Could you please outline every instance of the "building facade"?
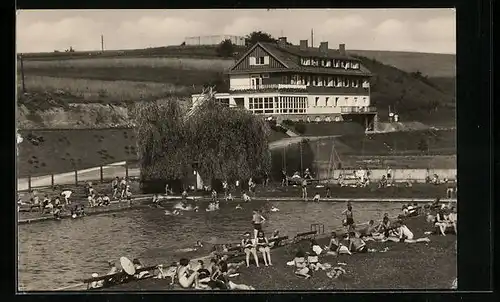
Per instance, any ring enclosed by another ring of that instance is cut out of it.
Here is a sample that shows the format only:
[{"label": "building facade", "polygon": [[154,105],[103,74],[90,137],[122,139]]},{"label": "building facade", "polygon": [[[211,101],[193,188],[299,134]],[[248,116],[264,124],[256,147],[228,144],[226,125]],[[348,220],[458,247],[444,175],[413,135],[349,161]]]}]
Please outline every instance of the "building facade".
[{"label": "building facade", "polygon": [[245,46],[245,37],[241,36],[229,35],[213,35],[211,36],[204,36],[186,37],[184,41],[186,45],[217,45],[221,43],[221,42],[225,40],[229,40],[231,41],[233,45],[241,46]]},{"label": "building facade", "polygon": [[[257,43],[246,52],[228,71],[230,87],[228,93],[219,93],[215,95],[216,99],[232,107],[242,107],[254,113],[269,116],[279,121],[284,119],[310,121],[341,121],[348,120],[361,123],[368,129],[373,129],[376,115],[376,108],[370,105],[370,82],[371,74],[358,60],[347,55],[344,44],[340,44],[338,50],[328,49],[328,42],[322,42],[318,48],[308,47],[307,40],[302,40],[299,46],[286,44],[286,38],[280,38],[279,43]],[[197,101],[203,95],[193,95],[193,106]]]}]

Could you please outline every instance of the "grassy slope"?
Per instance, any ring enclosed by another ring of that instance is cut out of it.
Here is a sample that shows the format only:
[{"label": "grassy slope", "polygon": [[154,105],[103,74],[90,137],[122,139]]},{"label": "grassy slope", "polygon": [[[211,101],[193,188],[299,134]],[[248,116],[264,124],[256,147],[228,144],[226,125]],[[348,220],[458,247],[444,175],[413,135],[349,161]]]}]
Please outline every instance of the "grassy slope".
[{"label": "grassy slope", "polygon": [[378,61],[369,59],[365,57],[359,57],[364,65],[374,74],[372,81],[371,95],[373,104],[378,107],[380,117],[382,121],[387,120],[388,107],[395,108],[403,121],[412,121],[416,120],[426,123],[454,123],[455,119],[455,97],[445,93],[435,87],[420,76],[413,75],[391,66],[385,65]]},{"label": "grassy slope", "polygon": [[[28,175],[42,175],[59,172],[66,172],[74,170],[73,164],[82,169],[125,160],[136,160],[135,149],[135,133],[133,129],[85,129],[83,130],[45,130],[21,131],[24,140],[20,147],[20,151],[18,159],[18,172],[21,177]],[[363,139],[364,135],[354,135],[320,141],[319,146],[313,141],[309,149],[303,148],[304,165],[309,166],[313,161],[329,162],[333,143],[340,157],[348,163],[348,157],[367,156],[403,155],[408,156],[423,155],[419,149],[418,144],[422,138],[429,138],[429,146],[430,154],[455,154],[455,130],[438,131],[433,134],[429,131],[399,132],[372,135]],[[296,145],[287,147],[286,156],[287,166],[292,167],[300,164],[300,150]],[[273,161],[277,167],[277,171],[281,171],[282,153],[281,149],[273,152]],[[272,141],[285,137],[283,133],[272,131],[270,139]],[[44,140],[36,146],[28,137],[30,133],[35,138]]]},{"label": "grassy slope", "polygon": [[[457,277],[456,235],[440,236],[430,235],[431,242],[410,244],[388,242],[384,243],[376,242],[368,242],[368,247],[378,250],[388,247],[388,251],[384,253],[377,252],[364,254],[342,255],[338,257],[328,256],[320,256],[320,263],[329,263],[335,266],[340,262],[346,263],[346,274],[337,279],[329,279],[323,271],[315,272],[311,278],[306,280],[295,276],[293,267],[287,266],[286,262],[293,260],[296,251],[300,249],[307,250],[308,241],[273,250],[272,255],[273,266],[257,268],[253,266],[239,269],[240,276],[230,279],[237,284],[241,283],[253,286],[258,290],[347,290],[356,289],[360,290],[381,289],[450,289],[453,280]],[[169,280],[150,279],[116,286],[106,290],[178,290],[181,288],[168,285]],[[407,218],[406,223],[417,238],[424,237],[424,232],[432,229],[431,225],[425,222],[425,217]],[[321,238],[320,245],[327,244],[327,240]]]}]

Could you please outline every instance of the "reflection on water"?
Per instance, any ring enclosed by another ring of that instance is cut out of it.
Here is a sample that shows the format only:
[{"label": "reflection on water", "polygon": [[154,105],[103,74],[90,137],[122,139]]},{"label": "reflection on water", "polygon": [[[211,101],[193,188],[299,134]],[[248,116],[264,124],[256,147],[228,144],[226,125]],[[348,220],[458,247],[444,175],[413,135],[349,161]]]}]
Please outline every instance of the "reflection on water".
[{"label": "reflection on water", "polygon": [[[184,212],[182,216],[166,216],[162,209],[149,209],[86,217],[82,219],[40,222],[35,224],[19,226],[18,242],[19,256],[18,271],[19,285],[25,290],[49,290],[75,283],[76,279],[88,277],[95,272],[102,274],[107,271],[107,260],[117,260],[122,256],[141,259],[147,265],[170,262],[184,255],[178,250],[193,246],[197,240],[210,243],[214,238],[222,242],[235,242],[243,232],[252,230],[251,218],[253,208],[264,209],[264,216],[268,219],[262,228],[267,234],[278,228],[281,234],[292,237],[297,233],[310,230],[310,225],[314,223],[324,223],[326,232],[340,226],[342,218],[341,213],[346,203],[264,202],[255,201],[250,204],[243,204],[243,209],[239,210],[235,209],[236,203],[221,204],[221,210],[214,212],[205,212],[206,203],[200,202],[200,212]],[[353,204],[355,221],[364,222],[370,219],[379,219],[386,211],[392,216],[400,211],[401,203],[364,203]],[[188,255],[193,257],[208,254],[209,247],[205,246],[203,250]],[[280,212],[269,212],[271,205],[279,208]]]}]

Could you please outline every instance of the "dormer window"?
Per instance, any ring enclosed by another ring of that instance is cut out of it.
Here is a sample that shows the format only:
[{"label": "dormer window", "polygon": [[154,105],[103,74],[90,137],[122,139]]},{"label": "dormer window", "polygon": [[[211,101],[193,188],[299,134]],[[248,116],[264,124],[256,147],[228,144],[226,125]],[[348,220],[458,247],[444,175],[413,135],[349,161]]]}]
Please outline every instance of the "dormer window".
[{"label": "dormer window", "polygon": [[326,60],[326,62],[325,66],[327,67],[331,67],[332,65],[332,61],[330,60]]},{"label": "dormer window", "polygon": [[311,60],[308,58],[301,58],[301,64],[305,66],[307,66],[311,65]]},{"label": "dormer window", "polygon": [[313,58],[312,61],[312,65],[314,66],[318,66],[318,62],[319,64],[318,59],[314,58]]},{"label": "dormer window", "polygon": [[335,68],[339,68],[340,64],[339,60],[335,59],[334,62],[334,66]]},{"label": "dormer window", "polygon": [[355,69],[359,69],[359,67],[360,67],[358,62],[353,62],[352,64],[352,68]]}]

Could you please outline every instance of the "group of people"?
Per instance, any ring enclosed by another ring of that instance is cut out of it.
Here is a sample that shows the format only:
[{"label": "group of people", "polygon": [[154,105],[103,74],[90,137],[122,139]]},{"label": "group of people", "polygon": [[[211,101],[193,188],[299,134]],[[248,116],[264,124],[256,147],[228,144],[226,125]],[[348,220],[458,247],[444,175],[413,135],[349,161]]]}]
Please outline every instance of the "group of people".
[{"label": "group of people", "polygon": [[[85,215],[85,205],[78,203],[73,203],[71,198],[74,193],[72,190],[66,189],[59,194],[51,197],[46,193],[41,200],[37,191],[31,191],[29,202],[24,202],[20,196],[18,196],[18,212],[22,208],[28,209],[31,213],[34,210],[39,211],[41,215],[46,214],[53,214],[55,219],[60,219],[62,211],[70,211],[73,218],[80,217]],[[98,193],[93,187],[92,182],[87,182],[84,189],[87,197],[88,206],[91,208],[101,206],[109,206],[112,202],[107,193]],[[130,185],[126,178],[122,178],[120,182],[118,176],[111,184],[111,190],[113,193],[113,198],[121,200],[125,197],[131,203],[132,195]]]}]

